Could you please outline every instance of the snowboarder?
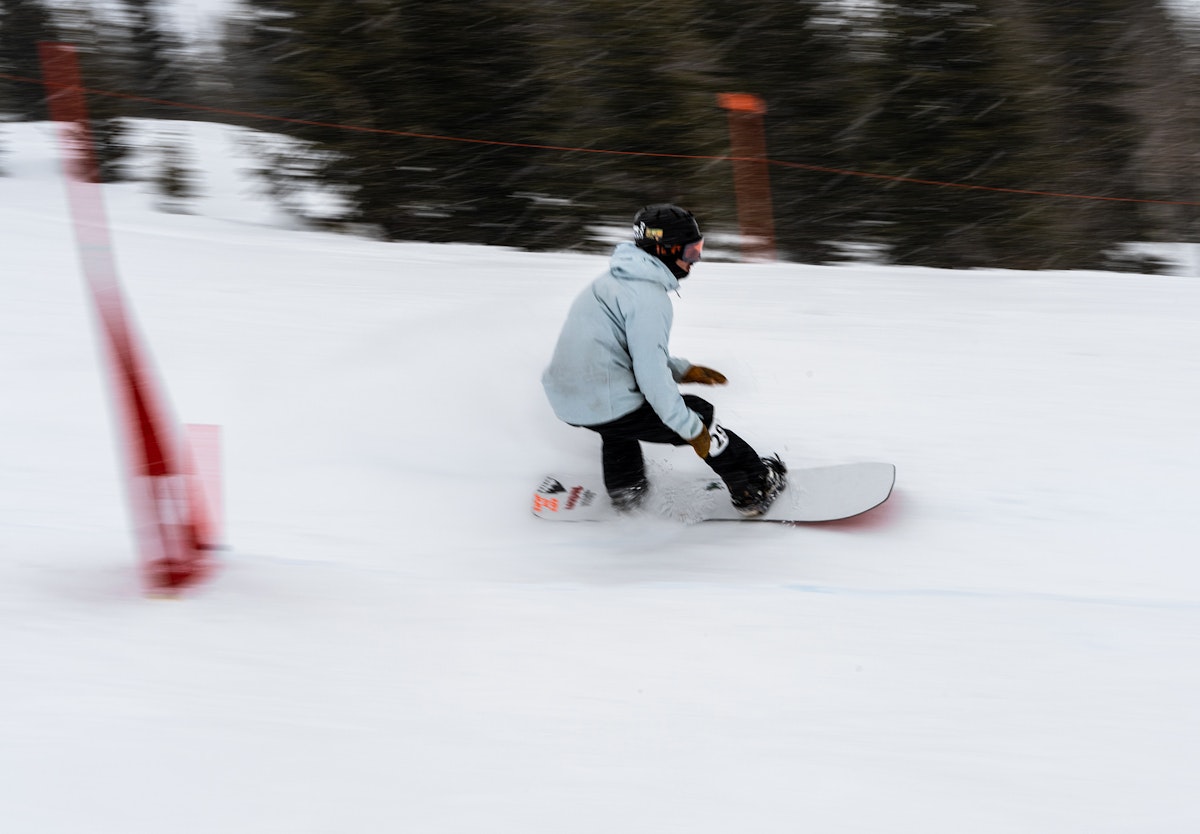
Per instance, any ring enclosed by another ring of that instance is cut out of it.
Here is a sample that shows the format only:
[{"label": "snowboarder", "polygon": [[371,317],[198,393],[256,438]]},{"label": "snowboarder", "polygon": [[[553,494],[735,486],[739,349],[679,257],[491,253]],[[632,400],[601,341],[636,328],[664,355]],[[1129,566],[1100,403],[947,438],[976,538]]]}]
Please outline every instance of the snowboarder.
[{"label": "snowboarder", "polygon": [[779,457],[760,457],[745,440],[715,422],[714,406],[696,395],[681,395],[678,383],[726,384],[723,373],[669,355],[668,344],[674,311],[668,293],[676,290],[701,258],[703,238],[693,214],[669,203],[643,207],[634,217],[634,240],[616,245],[608,271],[593,281],[574,301],[541,381],[554,412],[563,422],[599,433],[602,441],[602,466],[606,490],[615,508],[628,511],[642,505],[649,489],[640,442],[689,445],[727,485],[733,506],[746,518],[765,513],[786,485],[786,467]]}]

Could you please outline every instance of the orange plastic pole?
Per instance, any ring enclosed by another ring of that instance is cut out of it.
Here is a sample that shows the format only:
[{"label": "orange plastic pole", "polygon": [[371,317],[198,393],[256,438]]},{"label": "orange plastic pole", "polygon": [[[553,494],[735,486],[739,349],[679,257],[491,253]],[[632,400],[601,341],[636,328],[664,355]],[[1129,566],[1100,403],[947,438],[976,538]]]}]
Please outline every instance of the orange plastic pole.
[{"label": "orange plastic pole", "polygon": [[743,259],[751,261],[774,261],[776,257],[775,233],[769,181],[763,117],[767,110],[765,102],[757,96],[745,93],[718,93],[718,106],[728,111],[734,180],[742,242]]}]

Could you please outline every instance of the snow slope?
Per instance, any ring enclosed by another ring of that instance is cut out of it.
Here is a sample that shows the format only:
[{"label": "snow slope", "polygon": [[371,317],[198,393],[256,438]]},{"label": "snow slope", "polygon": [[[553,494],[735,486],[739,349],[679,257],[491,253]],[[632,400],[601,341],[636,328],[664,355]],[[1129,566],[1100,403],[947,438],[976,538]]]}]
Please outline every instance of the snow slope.
[{"label": "snow slope", "polygon": [[[879,459],[898,465],[897,491],[887,506],[857,522],[822,526],[539,523],[529,512],[530,491],[547,470],[598,467],[596,438],[555,422],[537,383],[569,301],[605,259],[470,247],[386,243],[293,230],[249,186],[233,130],[202,124],[182,126],[206,172],[192,216],[158,213],[145,185],[105,187],[121,276],[181,419],[224,426],[230,548],[212,582],[178,603],[140,596],[108,409],[49,125],[6,125],[0,199],[0,716],[0,814],[5,832],[605,832],[1181,832],[1199,828],[1200,577],[1195,475],[1200,466],[1200,282],[1196,278],[1087,273],[951,272],[907,268],[702,264],[677,298],[673,352],[725,371],[731,384],[710,393],[725,424],[796,465]],[[653,449],[655,467],[701,468],[689,450]]]}]

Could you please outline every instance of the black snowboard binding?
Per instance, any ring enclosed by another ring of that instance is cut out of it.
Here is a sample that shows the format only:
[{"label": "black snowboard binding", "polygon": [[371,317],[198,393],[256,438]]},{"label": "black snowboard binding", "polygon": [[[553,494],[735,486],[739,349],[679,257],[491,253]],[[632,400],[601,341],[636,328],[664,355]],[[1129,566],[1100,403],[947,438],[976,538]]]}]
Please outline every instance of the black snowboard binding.
[{"label": "black snowboard binding", "polygon": [[636,511],[644,506],[649,490],[649,483],[645,479],[630,486],[609,490],[609,495],[612,505],[618,512],[625,513]]},{"label": "black snowboard binding", "polygon": [[731,503],[743,518],[753,518],[765,514],[781,493],[786,489],[787,483],[786,478],[787,468],[778,455],[761,458],[765,471],[763,475],[750,481],[746,486],[731,495]]}]

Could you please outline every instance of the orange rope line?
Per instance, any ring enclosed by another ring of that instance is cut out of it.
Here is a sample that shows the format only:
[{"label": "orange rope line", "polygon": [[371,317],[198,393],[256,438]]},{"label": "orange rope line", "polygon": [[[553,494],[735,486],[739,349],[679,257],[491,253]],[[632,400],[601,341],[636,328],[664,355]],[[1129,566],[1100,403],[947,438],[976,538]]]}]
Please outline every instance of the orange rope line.
[{"label": "orange rope line", "polygon": [[[535,150],[665,159],[748,162],[836,175],[873,179],[899,183],[1044,197],[1084,200],[1183,206],[1200,206],[1198,201],[1166,200],[1079,194],[970,184],[882,174],[771,159],[717,155],[705,155],[628,151],[482,139],[405,131],[268,115],[248,111],[186,103],[131,94],[84,87],[83,93],[182,109],[263,121],[364,133],[470,144]],[[0,78],[22,83],[43,84],[41,80],[1,73]]]}]

